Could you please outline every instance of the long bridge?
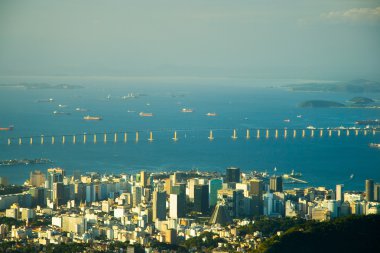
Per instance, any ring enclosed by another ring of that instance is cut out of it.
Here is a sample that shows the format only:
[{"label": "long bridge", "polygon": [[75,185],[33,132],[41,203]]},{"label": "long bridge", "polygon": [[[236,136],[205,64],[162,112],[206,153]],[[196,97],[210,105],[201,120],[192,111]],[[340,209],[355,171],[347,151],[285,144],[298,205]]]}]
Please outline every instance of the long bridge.
[{"label": "long bridge", "polygon": [[364,136],[371,135],[375,136],[380,129],[376,128],[305,128],[291,129],[257,128],[255,129],[250,128],[246,129],[163,129],[139,131],[121,131],[97,133],[88,133],[57,135],[43,135],[33,136],[11,137],[7,139],[7,144],[10,145],[14,144],[18,145],[27,144],[31,145],[36,144],[70,144],[83,143],[81,144],[91,143],[95,144],[99,142],[106,144],[107,143],[126,143],[131,141],[136,143],[140,141],[154,142],[154,134],[161,132],[171,133],[173,137],[168,140],[175,142],[180,140],[178,133],[181,132],[204,131],[209,132],[204,137],[211,141],[219,137],[216,133],[223,131],[231,131],[231,140],[236,140],[239,138],[247,139],[274,138],[276,139],[281,138],[321,138],[325,136],[329,137],[336,136]]}]

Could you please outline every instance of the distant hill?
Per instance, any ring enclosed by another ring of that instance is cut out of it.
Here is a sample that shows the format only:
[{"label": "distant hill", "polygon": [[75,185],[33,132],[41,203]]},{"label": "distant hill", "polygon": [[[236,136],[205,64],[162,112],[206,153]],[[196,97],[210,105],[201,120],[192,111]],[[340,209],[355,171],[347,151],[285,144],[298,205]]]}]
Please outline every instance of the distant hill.
[{"label": "distant hill", "polygon": [[355,97],[351,99],[348,101],[356,105],[365,105],[376,102],[373,99],[365,97]]},{"label": "distant hill", "polygon": [[20,87],[28,89],[77,89],[82,88],[84,87],[80,85],[64,84],[56,84],[56,85],[45,83],[22,83],[18,84],[0,84],[0,87],[6,87],[10,88],[15,87]]},{"label": "distant hill", "polygon": [[330,83],[313,83],[297,84],[284,86],[289,88],[293,91],[297,91],[320,92],[339,92],[362,93],[380,93],[380,82],[366,80],[364,79],[358,79],[346,82]]},{"label": "distant hill", "polygon": [[318,253],[322,252],[327,253],[346,252],[344,253],[359,252],[380,252],[380,235],[379,231],[380,223],[380,215],[369,215],[367,216],[351,216],[344,218],[339,218],[329,222],[311,223],[307,223],[303,225],[293,227],[288,230],[281,236],[274,236],[262,243],[257,251],[255,250],[252,252],[269,253],[302,253],[306,252],[311,253]]},{"label": "distant hill", "polygon": [[345,107],[345,105],[341,103],[332,101],[322,100],[310,100],[303,102],[299,104],[299,107],[306,108],[323,108],[340,107]]}]

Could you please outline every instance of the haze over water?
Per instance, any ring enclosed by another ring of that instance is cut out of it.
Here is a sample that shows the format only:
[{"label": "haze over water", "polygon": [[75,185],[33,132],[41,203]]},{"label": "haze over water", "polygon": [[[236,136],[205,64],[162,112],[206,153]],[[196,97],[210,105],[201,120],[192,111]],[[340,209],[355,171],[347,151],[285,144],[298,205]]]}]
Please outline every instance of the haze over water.
[{"label": "haze over water", "polygon": [[[44,157],[54,160],[53,166],[65,167],[69,174],[74,170],[87,171],[98,171],[104,173],[130,173],[143,169],[154,171],[185,169],[193,169],[217,171],[223,172],[227,166],[238,166],[245,172],[256,170],[274,173],[273,168],[277,167],[277,174],[289,173],[292,169],[303,174],[303,179],[315,186],[323,185],[331,187],[338,183],[345,183],[347,189],[363,189],[363,180],[367,178],[380,179],[380,172],[374,168],[380,163],[379,150],[367,147],[370,142],[379,142],[380,135],[354,136],[353,132],[347,137],[343,131],[341,137],[328,137],[327,132],[320,139],[318,131],[312,139],[307,131],[306,138],[301,138],[301,131],[294,140],[290,131],[285,140],[281,129],[279,139],[275,139],[273,130],[268,140],[261,131],[261,138],[256,140],[256,132],[251,131],[251,140],[244,139],[246,129],[263,128],[305,128],[310,125],[323,128],[344,126],[353,127],[356,120],[378,118],[378,110],[345,108],[299,108],[299,103],[305,100],[319,98],[344,102],[355,96],[349,93],[327,93],[290,92],[279,85],[298,82],[294,80],[241,80],[237,79],[215,80],[201,79],[203,80],[183,79],[174,81],[170,79],[157,81],[148,80],[75,78],[58,79],[50,78],[44,81],[52,83],[67,83],[85,85],[82,89],[63,90],[45,89],[28,90],[21,88],[1,88],[0,97],[1,126],[15,124],[14,131],[0,132],[1,160]],[[45,169],[51,165],[29,165],[23,166],[2,167],[1,176],[7,176],[12,183],[22,183],[32,169]],[[20,146],[15,138],[13,145],[7,146],[7,137],[36,136],[31,147],[28,139],[24,139],[24,144]],[[87,133],[87,143],[83,145],[83,137],[78,135],[76,145],[72,144],[71,137],[66,136],[66,143],[62,146],[60,134],[70,135],[75,134]],[[124,145],[122,133],[118,137],[118,143],[113,143],[113,133],[128,131],[128,142]],[[39,144],[41,134],[48,136],[57,135],[54,146],[50,144],[50,139],[46,136],[44,146]],[[85,115],[102,116],[102,121],[83,121]],[[175,143],[171,140],[174,129],[178,130],[179,141]],[[121,99],[130,93],[145,95],[132,99]],[[138,112],[152,112],[154,117],[139,117]],[[207,139],[210,129],[214,130],[215,140],[211,142]],[[235,142],[230,137],[234,128],[238,131],[238,138]],[[155,140],[151,143],[147,141],[150,130],[154,130],[153,134]],[[193,108],[193,113],[180,113],[181,108]],[[134,142],[136,130],[141,131],[139,143]],[[107,145],[103,143],[103,132],[109,132]],[[54,110],[71,113],[69,115],[53,115]],[[48,98],[55,98],[53,103],[35,101]],[[207,112],[217,112],[217,117],[206,117]],[[74,111],[77,107],[89,109],[85,112]],[[93,133],[97,133],[97,144],[93,144]],[[247,86],[247,82],[257,83],[263,85]],[[373,94],[364,94],[376,99],[380,99]],[[355,174],[354,180],[349,181],[350,174]],[[11,82],[15,79],[6,79],[5,81]],[[111,94],[110,100],[105,98]],[[291,122],[283,122],[287,118]]]},{"label": "haze over water", "polygon": [[[202,169],[222,171],[229,166],[237,166],[246,172],[256,169],[272,173],[275,166],[279,174],[288,173],[293,169],[303,173],[303,178],[312,185],[324,185],[330,187],[338,183],[345,183],[347,189],[363,189],[364,179],[369,178],[380,181],[378,166],[380,162],[379,150],[367,147],[370,142],[379,142],[379,135],[330,137],[299,138],[293,139],[290,132],[287,139],[270,137],[257,140],[253,131],[250,140],[243,139],[247,128],[305,128],[310,125],[317,127],[353,127],[355,121],[380,118],[378,110],[345,108],[305,109],[297,107],[300,102],[311,99],[324,99],[343,103],[357,95],[345,93],[322,93],[290,92],[278,86],[317,80],[325,82],[346,81],[359,78],[380,81],[380,32],[380,3],[372,0],[286,1],[204,0],[182,1],[165,0],[143,1],[87,1],[25,1],[1,0],[0,8],[0,84],[12,84],[9,88],[0,87],[0,127],[15,126],[14,131],[0,131],[0,159],[48,158],[67,170],[96,171],[111,173],[132,172],[142,169],[155,171],[185,169]],[[72,146],[69,136],[65,145],[60,144],[61,139],[57,136],[55,145],[40,145],[35,138],[33,144],[7,145],[8,137],[72,134],[81,134],[87,132],[87,145],[81,144],[82,138],[78,135],[78,143]],[[0,176],[8,176],[11,183],[22,183],[32,169],[46,169],[48,165],[0,167]],[[74,84],[84,85],[84,89],[26,89],[15,86],[22,83]],[[123,144],[121,135],[117,144],[112,143],[113,136],[109,135],[107,144],[102,144],[102,136],[98,135],[98,144],[92,144],[93,133],[129,131],[128,144]],[[83,115],[102,116],[103,121],[84,121]],[[147,95],[134,99],[120,99],[132,92]],[[175,144],[171,139],[175,129],[189,129],[178,133],[179,141]],[[141,131],[139,144],[132,141],[135,130]],[[54,103],[36,103],[38,99],[54,98]],[[210,142],[207,138],[210,129],[214,130],[215,141]],[[146,140],[152,128],[155,140],[152,144]],[[231,141],[232,129],[237,129],[238,140]],[[380,99],[379,94],[360,94],[376,100]],[[153,113],[153,117],[138,117],[139,112]],[[193,108],[194,113],[180,113],[181,108]],[[70,115],[53,115],[53,111],[70,112]],[[87,112],[74,111],[76,107],[87,108]],[[216,117],[204,116],[209,112],[216,112]],[[355,175],[353,180],[348,182],[351,173]]]}]

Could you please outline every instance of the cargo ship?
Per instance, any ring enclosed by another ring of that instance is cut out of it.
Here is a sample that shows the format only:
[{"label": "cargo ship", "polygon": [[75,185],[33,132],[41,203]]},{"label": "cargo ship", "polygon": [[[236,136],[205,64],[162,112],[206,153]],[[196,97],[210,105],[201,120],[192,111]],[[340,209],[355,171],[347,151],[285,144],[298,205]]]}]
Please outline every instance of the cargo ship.
[{"label": "cargo ship", "polygon": [[186,113],[192,113],[193,111],[193,109],[187,108],[182,108],[181,112]]},{"label": "cargo ship", "polygon": [[86,120],[102,120],[102,118],[98,116],[92,116],[86,115],[88,116],[84,116],[83,119]]},{"label": "cargo ship", "polygon": [[140,117],[152,117],[153,115],[153,113],[149,113],[141,112],[139,114]]},{"label": "cargo ship", "polygon": [[355,124],[360,125],[380,125],[380,120],[378,119],[374,119],[376,120],[359,120],[355,122]]},{"label": "cargo ship", "polygon": [[15,126],[11,125],[8,127],[2,127],[1,126],[0,131],[11,131],[15,128],[13,127]]},{"label": "cargo ship", "polygon": [[370,142],[369,147],[376,148],[380,148],[380,143],[371,143]]}]

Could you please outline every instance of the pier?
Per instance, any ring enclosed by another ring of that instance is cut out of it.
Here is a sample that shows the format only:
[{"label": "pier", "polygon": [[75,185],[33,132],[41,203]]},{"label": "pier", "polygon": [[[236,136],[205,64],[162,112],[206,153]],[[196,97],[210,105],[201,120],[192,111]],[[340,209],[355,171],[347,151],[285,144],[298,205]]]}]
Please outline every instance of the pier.
[{"label": "pier", "polygon": [[[243,135],[245,140],[251,140],[251,133],[252,131],[256,133],[255,139],[257,140],[261,139],[261,131],[265,132],[265,139],[273,138],[278,139],[280,135],[287,139],[289,131],[293,139],[299,138],[297,132],[301,132],[300,138],[324,138],[324,132],[326,131],[328,137],[353,138],[360,136],[375,136],[380,130],[380,129],[372,128],[351,129],[347,128],[325,129],[321,128],[311,129],[290,129],[286,128],[282,130],[278,129],[261,128],[257,129],[235,129],[183,129],[177,130],[165,129],[161,129],[145,131],[129,131],[115,132],[93,133],[70,134],[54,135],[50,135],[42,134],[38,136],[18,136],[7,138],[5,143],[9,146],[13,144],[23,145],[24,143],[28,143],[30,145],[44,145],[48,144],[53,145],[58,143],[63,144],[75,144],[78,142],[82,144],[96,144],[98,135],[103,135],[103,141],[105,145],[108,140],[108,135],[113,136],[113,143],[118,143],[118,137],[123,135],[123,142],[128,143],[128,133],[135,132],[135,143],[139,142],[140,133],[147,136],[145,140],[152,142],[154,141],[153,132],[158,133],[171,132],[173,137],[170,139],[176,143],[179,139],[178,132],[187,132],[195,131],[199,134],[202,130],[208,132],[204,137],[210,141],[215,140],[215,131],[217,131],[219,136],[224,138],[227,134],[221,132],[225,132],[232,131],[231,140],[237,141],[239,132]],[[93,136],[93,140],[89,142],[87,136]],[[49,141],[46,143],[44,138],[48,138]],[[35,142],[35,139],[40,139],[40,142]],[[2,141],[0,138],[0,146]]]}]

